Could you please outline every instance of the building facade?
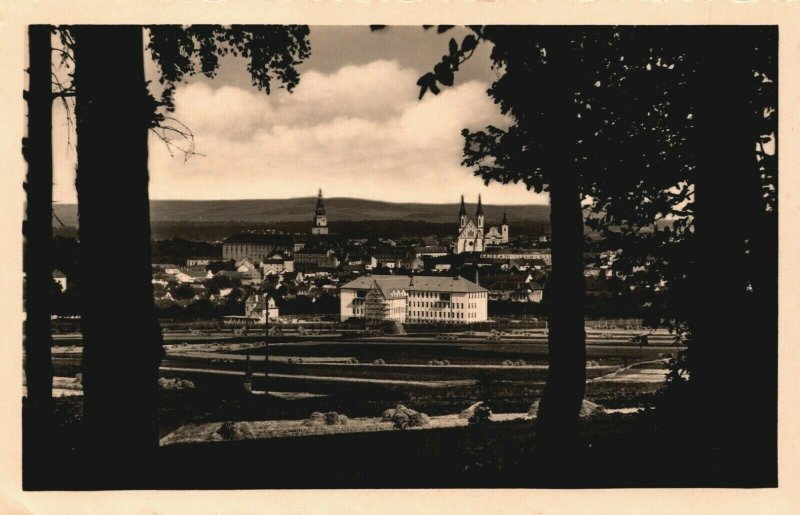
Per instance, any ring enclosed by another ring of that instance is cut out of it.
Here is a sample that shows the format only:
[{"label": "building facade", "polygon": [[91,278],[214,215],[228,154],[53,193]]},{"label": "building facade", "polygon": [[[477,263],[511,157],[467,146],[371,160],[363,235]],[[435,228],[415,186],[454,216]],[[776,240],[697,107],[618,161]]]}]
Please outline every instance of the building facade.
[{"label": "building facade", "polygon": [[386,308],[386,318],[404,323],[466,323],[485,322],[488,318],[488,290],[472,282],[460,277],[383,275],[366,275],[358,278],[340,287],[340,314],[342,319],[365,316],[365,301],[369,293],[378,290]]},{"label": "building facade", "polygon": [[493,248],[483,253],[481,257],[492,260],[539,260],[548,266],[552,266],[552,258],[550,249],[527,249],[521,248],[517,249],[509,248]]},{"label": "building facade", "polygon": [[488,228],[485,227],[485,219],[480,194],[478,197],[478,204],[474,219],[468,216],[466,211],[463,194],[462,194],[459,215],[459,228],[455,244],[453,249],[455,254],[467,252],[483,252],[488,246],[497,245],[508,243],[509,239],[509,232],[507,220],[505,213],[500,227],[493,226]]},{"label": "building facade", "polygon": [[222,254],[225,261],[231,260],[238,261],[246,259],[253,263],[258,263],[265,260],[269,256],[277,252],[285,252],[293,250],[294,245],[291,237],[287,235],[275,234],[247,233],[239,233],[226,238],[223,243]]}]

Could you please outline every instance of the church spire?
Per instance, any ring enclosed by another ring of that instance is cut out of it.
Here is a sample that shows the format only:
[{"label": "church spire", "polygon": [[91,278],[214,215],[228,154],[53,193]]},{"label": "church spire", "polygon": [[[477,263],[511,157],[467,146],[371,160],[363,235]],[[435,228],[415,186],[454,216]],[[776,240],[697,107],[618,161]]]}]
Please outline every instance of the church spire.
[{"label": "church spire", "polygon": [[320,187],[318,194],[316,209],[315,211],[316,215],[325,215],[325,210],[323,202],[322,192]]},{"label": "church spire", "polygon": [[483,208],[480,193],[478,196],[478,202],[477,207],[476,216],[482,216],[483,214]]},{"label": "church spire", "polygon": [[465,204],[464,200],[464,196],[462,193],[461,198],[461,203],[460,207],[459,216],[465,216],[466,214]]},{"label": "church spire", "polygon": [[506,213],[505,209],[502,221],[502,225],[508,225]]}]

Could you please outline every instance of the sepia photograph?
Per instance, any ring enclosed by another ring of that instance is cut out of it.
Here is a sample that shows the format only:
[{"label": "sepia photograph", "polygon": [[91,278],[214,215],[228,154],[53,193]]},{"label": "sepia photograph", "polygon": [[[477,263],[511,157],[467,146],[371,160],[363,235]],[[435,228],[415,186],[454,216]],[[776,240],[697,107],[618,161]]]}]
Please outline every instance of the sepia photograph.
[{"label": "sepia photograph", "polygon": [[55,24],[25,26],[24,92],[24,139],[14,152],[23,154],[22,270],[8,271],[23,287],[21,361],[22,377],[21,488],[26,491],[313,489],[462,489],[777,488],[778,482],[778,135],[779,25],[557,24],[410,25],[252,24]]}]

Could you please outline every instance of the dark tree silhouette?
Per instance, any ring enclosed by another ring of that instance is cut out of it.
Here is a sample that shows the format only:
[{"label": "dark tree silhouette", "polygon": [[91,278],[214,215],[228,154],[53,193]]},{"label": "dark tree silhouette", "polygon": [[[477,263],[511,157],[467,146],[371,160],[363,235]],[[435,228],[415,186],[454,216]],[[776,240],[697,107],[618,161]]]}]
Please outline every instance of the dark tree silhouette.
[{"label": "dark tree silhouette", "polygon": [[51,359],[50,317],[52,310],[52,268],[50,258],[52,243],[52,154],[51,131],[52,127],[51,56],[51,25],[31,25],[28,30],[29,56],[29,86],[25,96],[28,108],[28,121],[27,136],[23,142],[23,154],[28,164],[25,190],[27,195],[26,218],[23,228],[25,242],[24,263],[25,281],[25,371],[27,390],[24,408],[24,426],[23,439],[25,464],[24,471],[27,484],[32,461],[45,456],[49,435],[53,373]]},{"label": "dark tree silhouette", "polygon": [[[775,62],[777,39],[774,29],[753,28],[746,31],[729,28],[715,28],[712,36],[696,42],[700,57],[696,72],[696,122],[699,137],[696,150],[698,171],[695,175],[696,200],[695,204],[696,264],[693,274],[693,294],[690,343],[691,379],[696,401],[693,412],[701,422],[698,437],[709,456],[715,481],[735,482],[773,481],[776,477],[777,363],[777,208],[775,197],[769,194],[771,184],[777,187],[776,180],[760,170],[756,149],[764,136],[764,107],[758,100],[758,88],[763,87],[765,79],[778,81]],[[740,417],[740,408],[747,405],[748,416]]]},{"label": "dark tree silhouette", "polygon": [[[76,26],[67,28],[74,38],[77,137],[79,141],[77,179],[81,249],[80,273],[82,309],[85,444],[96,484],[142,484],[143,478],[135,476],[139,464],[150,463],[158,444],[158,367],[163,354],[162,339],[154,307],[151,277],[147,147],[148,130],[152,130],[170,146],[176,135],[191,142],[185,152],[192,153],[191,131],[158,109],[159,103],[149,94],[145,80],[143,28],[138,26]],[[220,56],[231,52],[249,59],[248,67],[255,85],[269,93],[273,79],[290,89],[300,80],[294,66],[308,56],[307,27],[289,26],[228,27],[214,26],[181,27],[151,26],[149,49],[160,67],[166,88],[161,102],[170,112],[173,108],[171,93],[176,82],[194,73],[197,65],[205,76],[213,77]],[[124,269],[129,282],[125,295],[108,298],[108,277]],[[107,222],[112,215],[115,221],[112,227]]]},{"label": "dark tree silhouette", "polygon": [[[537,453],[564,474],[549,477],[554,481],[565,480],[571,468],[569,457],[576,448],[579,411],[585,388],[585,360],[583,251],[584,221],[580,201],[588,195],[604,194],[615,182],[616,175],[641,176],[647,167],[660,170],[667,166],[667,148],[674,146],[677,133],[660,122],[666,117],[660,71],[665,68],[648,45],[654,35],[631,28],[471,27],[475,35],[468,36],[459,44],[451,39],[449,52],[430,74],[419,79],[422,90],[438,91],[437,83],[452,85],[454,71],[472,54],[477,40],[491,41],[494,66],[503,72],[488,92],[515,123],[507,129],[492,126],[474,133],[465,130],[464,164],[476,168],[476,173],[487,182],[521,182],[537,192],[550,192],[553,264],[550,291],[549,373],[537,421]],[[547,475],[557,471],[548,466]]]},{"label": "dark tree silhouette", "polygon": [[[158,367],[163,354],[161,332],[155,315],[151,278],[148,184],[147,163],[148,159],[147,132],[152,123],[155,104],[145,87],[142,27],[77,26],[69,28],[74,37],[77,150],[77,187],[79,216],[81,307],[81,330],[83,334],[84,442],[97,481],[117,482],[126,480],[126,471],[134,472],[151,458],[158,444]],[[120,270],[124,270],[128,279],[126,293],[109,298],[108,279]]]}]

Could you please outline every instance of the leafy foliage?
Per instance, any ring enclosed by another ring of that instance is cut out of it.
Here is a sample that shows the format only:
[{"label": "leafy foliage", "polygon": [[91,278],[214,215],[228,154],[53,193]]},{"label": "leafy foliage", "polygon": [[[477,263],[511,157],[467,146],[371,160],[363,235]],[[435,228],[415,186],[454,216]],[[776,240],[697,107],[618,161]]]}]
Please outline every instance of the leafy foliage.
[{"label": "leafy foliage", "polygon": [[148,26],[150,37],[147,47],[161,72],[159,80],[165,88],[161,101],[170,113],[175,110],[173,96],[177,83],[199,73],[210,78],[215,77],[221,58],[229,55],[247,58],[247,69],[251,76],[253,86],[269,94],[276,81],[290,92],[299,82],[299,73],[295,67],[310,55],[309,27],[300,25],[234,25],[227,27],[219,25],[193,25],[187,26],[165,25]]}]

